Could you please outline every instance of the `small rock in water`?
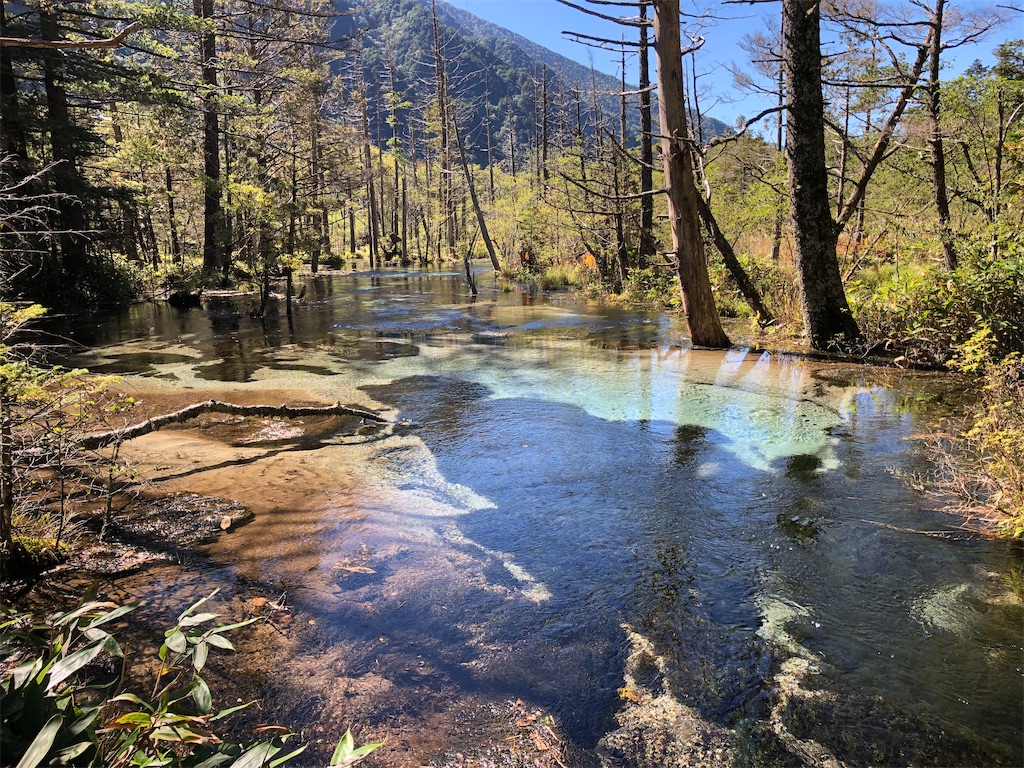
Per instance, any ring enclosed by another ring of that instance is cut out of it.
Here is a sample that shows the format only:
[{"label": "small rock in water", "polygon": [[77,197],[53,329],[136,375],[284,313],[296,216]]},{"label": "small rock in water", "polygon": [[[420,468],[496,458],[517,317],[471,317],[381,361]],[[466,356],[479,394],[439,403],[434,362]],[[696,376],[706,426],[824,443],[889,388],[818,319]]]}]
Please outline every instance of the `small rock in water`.
[{"label": "small rock in water", "polygon": [[220,525],[221,529],[225,531],[229,530],[233,523],[232,517],[229,515],[227,515],[222,518]]}]

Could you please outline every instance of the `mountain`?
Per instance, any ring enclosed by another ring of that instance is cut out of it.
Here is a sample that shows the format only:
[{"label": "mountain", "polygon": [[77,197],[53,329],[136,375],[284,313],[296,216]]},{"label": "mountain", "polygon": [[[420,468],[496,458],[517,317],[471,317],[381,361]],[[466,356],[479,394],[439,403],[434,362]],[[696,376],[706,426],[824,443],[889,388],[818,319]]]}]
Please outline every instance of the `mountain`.
[{"label": "mountain", "polygon": [[[547,80],[549,139],[554,146],[571,144],[577,125],[577,104],[587,131],[592,132],[598,110],[608,126],[618,132],[620,79],[596,71],[451,4],[437,0],[438,23],[448,65],[450,90],[468,114],[461,122],[474,161],[486,163],[487,129],[489,124],[495,160],[506,162],[514,145],[518,163],[536,144],[543,99],[543,80]],[[386,93],[392,88],[409,107],[398,110],[398,137],[408,137],[408,122],[432,102],[434,71],[434,43],[430,0],[335,0],[340,9],[354,11],[346,33],[362,36],[362,67],[370,89],[371,136],[390,137],[392,128],[385,124],[388,112]],[[639,116],[634,95],[627,111],[628,132],[634,141],[639,135]],[[727,130],[727,126],[709,118],[712,133]],[[379,121],[374,101],[375,95],[382,106]]]}]

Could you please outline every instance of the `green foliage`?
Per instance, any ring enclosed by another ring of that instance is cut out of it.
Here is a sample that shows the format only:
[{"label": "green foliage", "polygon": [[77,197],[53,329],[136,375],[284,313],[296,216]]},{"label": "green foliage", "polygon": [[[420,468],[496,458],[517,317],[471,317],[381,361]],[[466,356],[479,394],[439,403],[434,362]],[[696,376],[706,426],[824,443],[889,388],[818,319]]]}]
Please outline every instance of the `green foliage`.
[{"label": "green foliage", "polygon": [[942,364],[948,361],[955,350],[968,343],[982,328],[991,332],[992,354],[995,359],[1024,350],[1024,284],[1024,248],[1019,240],[1005,240],[997,258],[991,258],[981,243],[962,251],[961,265],[952,273],[945,273],[936,266],[916,264],[899,268],[890,263],[861,273],[850,285],[851,301],[861,327],[872,341],[901,352],[909,363]]},{"label": "green foliage", "polygon": [[[180,613],[174,626],[166,631],[157,653],[160,663],[155,672],[153,690],[148,694],[126,689],[119,667],[129,662],[112,630],[119,621],[137,608],[137,604],[122,606],[85,597],[77,608],[36,623],[31,616],[0,606],[0,649],[7,667],[1,686],[3,721],[0,731],[0,748],[7,763],[23,768],[45,765],[65,765],[114,768],[122,766],[176,766],[192,768],[278,766],[295,759],[306,747],[286,751],[286,743],[292,735],[285,729],[267,726],[257,730],[276,734],[271,740],[233,741],[222,730],[229,717],[252,704],[216,709],[210,688],[201,676],[212,649],[233,650],[227,634],[256,620],[214,625],[218,614],[198,611],[216,592]],[[381,744],[356,747],[349,731],[340,741],[330,765],[351,766],[363,759]]]},{"label": "green foliage", "polygon": [[984,327],[959,347],[951,365],[957,369],[981,377],[982,400],[970,417],[969,427],[960,436],[957,447],[962,456],[957,469],[970,476],[973,486],[984,488],[985,496],[981,499],[1003,535],[1019,539],[1024,538],[1024,354],[1013,352],[1003,357],[997,356],[998,343],[991,329]]},{"label": "green foliage", "polygon": [[319,263],[324,269],[337,270],[343,268],[346,262],[344,257],[340,254],[332,252],[325,255],[321,256]]},{"label": "green foliage", "polygon": [[77,439],[90,431],[123,427],[136,400],[114,389],[115,378],[88,375],[86,371],[41,366],[35,360],[35,347],[18,341],[24,326],[45,313],[39,305],[17,305],[0,302],[0,565],[7,575],[8,566],[44,563],[50,559],[27,551],[18,541],[21,535],[37,540],[52,540],[55,557],[59,555],[61,539],[71,508],[69,501],[72,489],[88,494],[99,493],[106,502],[104,532],[112,520],[112,496],[130,476],[130,469],[118,460],[119,444],[101,452],[84,452]]},{"label": "green foliage", "polygon": [[536,278],[538,287],[544,290],[554,290],[572,287],[585,288],[599,279],[597,273],[584,263],[578,262],[557,261],[547,266],[543,267],[540,275]]},{"label": "green foliage", "polygon": [[681,299],[678,287],[677,278],[668,270],[657,267],[649,267],[641,269],[634,269],[626,277],[622,297],[625,301],[649,307],[667,307],[678,308],[681,304]]}]

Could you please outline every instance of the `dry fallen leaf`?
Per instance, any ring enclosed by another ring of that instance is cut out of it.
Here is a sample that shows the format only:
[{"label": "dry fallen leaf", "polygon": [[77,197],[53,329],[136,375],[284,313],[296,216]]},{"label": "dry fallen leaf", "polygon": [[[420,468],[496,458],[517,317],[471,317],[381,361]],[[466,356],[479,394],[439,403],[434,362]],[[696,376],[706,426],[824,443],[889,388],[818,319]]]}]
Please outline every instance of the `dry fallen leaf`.
[{"label": "dry fallen leaf", "polygon": [[264,597],[256,597],[249,601],[251,606],[256,609],[260,609],[268,603],[268,599]]},{"label": "dry fallen leaf", "polygon": [[336,568],[352,573],[365,574],[375,574],[376,570],[363,566],[350,566],[340,565]]}]

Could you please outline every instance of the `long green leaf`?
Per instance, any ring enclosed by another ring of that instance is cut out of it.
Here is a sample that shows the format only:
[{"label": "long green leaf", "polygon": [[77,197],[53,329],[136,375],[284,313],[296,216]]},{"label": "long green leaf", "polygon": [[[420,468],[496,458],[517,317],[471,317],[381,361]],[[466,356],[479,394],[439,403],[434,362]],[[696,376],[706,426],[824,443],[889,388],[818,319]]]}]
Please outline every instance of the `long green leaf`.
[{"label": "long green leaf", "polygon": [[17,690],[24,686],[26,682],[36,677],[43,666],[43,659],[36,659],[24,663],[15,668],[11,674],[14,689]]},{"label": "long green leaf", "polygon": [[229,639],[219,634],[212,633],[207,636],[206,641],[209,645],[227,650],[234,650],[234,646]]},{"label": "long green leaf", "polygon": [[176,653],[181,653],[185,651],[186,647],[186,640],[185,636],[181,631],[176,629],[167,636],[165,643],[168,647],[168,648]]},{"label": "long green leaf", "polygon": [[67,765],[90,749],[93,745],[93,741],[87,740],[66,747],[58,752],[58,762],[62,765]]},{"label": "long green leaf", "polygon": [[216,634],[225,632],[250,625],[260,620],[259,616],[242,621],[226,625],[219,625],[211,630],[211,634]]},{"label": "long green leaf", "polygon": [[210,719],[211,722],[217,721],[225,718],[239,711],[241,711],[251,706],[257,702],[254,700],[243,704],[237,705],[228,709],[222,710]]},{"label": "long green leaf", "polygon": [[219,614],[208,612],[185,617],[179,620],[179,627],[190,627],[210,621],[217,618]]},{"label": "long green leaf", "polygon": [[19,762],[16,768],[34,768],[42,762],[50,750],[63,722],[63,716],[58,714],[49,719],[30,744],[25,754]]},{"label": "long green leaf", "polygon": [[47,691],[52,690],[58,685],[80,669],[88,664],[103,652],[119,657],[123,656],[122,651],[112,636],[108,636],[100,640],[95,641],[55,663],[51,669],[47,686]]},{"label": "long green leaf", "polygon": [[329,766],[335,766],[340,765],[342,760],[346,759],[351,754],[354,749],[354,739],[349,728],[341,738],[333,754]]},{"label": "long green leaf", "polygon": [[286,763],[301,754],[306,750],[308,745],[304,745],[290,753],[281,757],[277,757],[269,763],[270,768],[275,768]]},{"label": "long green leaf", "polygon": [[208,658],[209,646],[205,640],[195,645],[193,653],[193,666],[196,671],[201,671],[204,667]]},{"label": "long green leaf", "polygon": [[217,753],[215,754],[192,767],[193,768],[215,768],[231,760],[232,756],[222,753]]},{"label": "long green leaf", "polygon": [[270,742],[261,742],[250,748],[231,764],[230,768],[263,768],[269,758],[276,754],[280,750]]},{"label": "long green leaf", "polygon": [[220,590],[219,586],[209,595],[200,599],[193,604],[179,615],[178,620],[178,624],[181,625],[182,621],[200,606],[215,596]]},{"label": "long green leaf", "polygon": [[136,601],[110,611],[103,615],[98,617],[88,625],[84,629],[93,629],[104,624],[117,619],[133,611],[139,606],[140,602]]},{"label": "long green leaf", "polygon": [[201,714],[209,714],[212,710],[212,698],[210,690],[204,680],[197,675],[194,680],[195,686],[192,692],[192,697],[198,709]]}]

